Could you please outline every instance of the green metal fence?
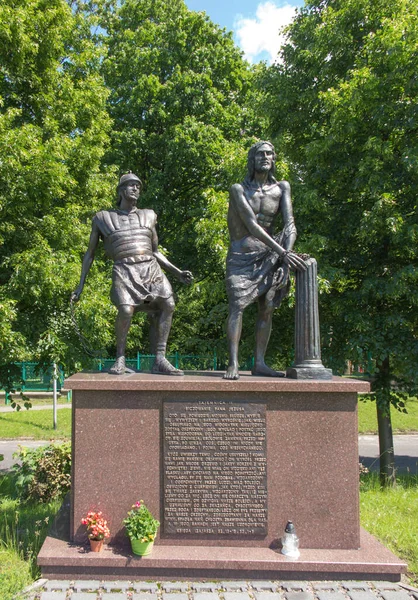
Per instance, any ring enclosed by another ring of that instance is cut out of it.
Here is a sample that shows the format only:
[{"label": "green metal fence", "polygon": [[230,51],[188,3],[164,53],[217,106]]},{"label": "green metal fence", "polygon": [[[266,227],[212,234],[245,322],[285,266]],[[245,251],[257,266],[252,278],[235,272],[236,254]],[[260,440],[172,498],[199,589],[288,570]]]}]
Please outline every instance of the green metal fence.
[{"label": "green metal fence", "polygon": [[[21,387],[22,392],[53,392],[53,365],[42,369],[36,362],[19,362],[14,364],[21,369],[21,378],[24,382]],[[177,353],[167,356],[168,360],[177,368],[187,371],[204,371],[225,370],[226,366],[226,359],[218,357],[215,350],[212,355],[205,355],[183,354]],[[151,370],[156,355],[150,355],[138,353],[136,358],[126,358],[126,365],[139,372],[146,372]],[[114,357],[97,359],[95,366],[98,371],[105,371],[109,369],[115,361]],[[251,370],[255,358],[251,357],[240,364],[240,370]],[[57,388],[59,392],[62,389],[65,375],[61,367],[58,367],[59,375],[57,382]],[[6,394],[6,404],[10,404],[10,399],[9,394]],[[67,401],[71,397],[67,396]]]},{"label": "green metal fence", "polygon": [[[223,370],[226,368],[224,359],[220,359],[217,355],[216,351],[211,355],[202,355],[184,354],[176,353],[171,355],[167,355],[167,359],[176,367],[186,371],[193,370]],[[140,372],[145,372],[150,371],[154,362],[155,355],[148,355],[138,353],[136,358],[126,358],[126,366]],[[113,364],[116,359],[106,359],[102,358],[97,360],[96,367],[99,371],[107,371]],[[240,365],[240,370],[249,370],[253,367],[254,360],[252,356]]]},{"label": "green metal fence", "polygon": [[[32,362],[19,362],[14,363],[20,370],[20,377],[22,381],[18,386],[23,392],[53,392],[53,382],[54,372],[53,365],[46,367],[40,367],[38,363]],[[63,385],[64,379],[64,373],[62,368],[58,367],[57,390],[60,391]],[[6,391],[5,403],[10,405],[11,401],[10,393]]]},{"label": "green metal fence", "polygon": [[[53,392],[53,366],[51,365],[45,368],[39,367],[38,363],[32,362],[16,362],[15,365],[20,368],[21,374],[21,378],[24,383],[20,386],[23,392],[28,391],[40,391]],[[64,371],[58,366],[58,372],[57,389],[60,390],[63,384],[64,378]]]}]

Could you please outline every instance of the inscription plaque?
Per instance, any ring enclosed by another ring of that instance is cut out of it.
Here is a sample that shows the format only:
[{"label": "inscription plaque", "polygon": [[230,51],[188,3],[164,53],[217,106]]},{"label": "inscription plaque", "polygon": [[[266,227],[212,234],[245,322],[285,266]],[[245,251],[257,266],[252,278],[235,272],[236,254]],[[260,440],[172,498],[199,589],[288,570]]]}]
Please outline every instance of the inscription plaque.
[{"label": "inscription plaque", "polygon": [[266,415],[265,404],[223,401],[197,401],[193,402],[163,402],[164,503],[163,526],[165,534],[204,535],[262,536],[267,534]]}]

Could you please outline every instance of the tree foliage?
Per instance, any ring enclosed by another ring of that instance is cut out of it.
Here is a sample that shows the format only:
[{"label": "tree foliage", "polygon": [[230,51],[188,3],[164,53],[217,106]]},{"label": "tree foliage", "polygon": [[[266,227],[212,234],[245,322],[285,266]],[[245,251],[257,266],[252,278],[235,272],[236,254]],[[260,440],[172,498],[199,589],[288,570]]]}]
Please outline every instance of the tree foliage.
[{"label": "tree foliage", "polygon": [[[28,359],[62,362],[68,371],[87,363],[71,319],[75,319],[90,348],[102,354],[113,354],[115,310],[109,299],[111,265],[99,250],[80,303],[71,316],[68,299],[78,280],[94,212],[114,205],[118,174],[133,169],[145,183],[141,205],[154,209],[159,217],[160,242],[175,263],[194,272],[197,283],[190,289],[180,290],[170,350],[203,352],[223,343],[226,299],[222,281],[227,243],[226,218],[228,186],[243,177],[246,150],[261,129],[252,107],[257,91],[252,87],[253,75],[230,37],[205,16],[188,10],[183,1],[149,0],[131,1],[5,0],[0,7],[0,258],[0,331],[3,335],[0,350],[1,383],[13,388],[12,361]],[[148,351],[146,316],[137,314],[129,336],[128,352]]]},{"label": "tree foliage", "polygon": [[418,381],[418,323],[417,268],[418,214],[417,209],[418,157],[417,132],[418,128],[416,59],[418,48],[418,5],[412,0],[395,0],[389,4],[382,0],[309,1],[288,29],[287,42],[281,53],[281,62],[270,69],[264,80],[272,135],[281,137],[285,151],[292,161],[297,187],[299,222],[307,250],[318,256],[321,272],[330,282],[330,293],[321,300],[326,354],[334,367],[341,370],[346,359],[365,363],[369,354],[375,361],[374,386],[380,411],[388,415],[390,402],[403,408],[403,392],[416,392]]},{"label": "tree foliage", "polygon": [[[104,79],[110,90],[109,111],[113,120],[112,145],[105,158],[106,164],[116,164],[121,173],[132,169],[145,183],[139,205],[154,209],[158,216],[160,243],[175,265],[192,270],[197,283],[189,290],[173,284],[179,297],[170,342],[172,350],[205,352],[208,345],[213,349],[223,338],[226,298],[223,286],[224,264],[228,240],[226,222],[229,185],[242,177],[246,153],[254,135],[261,131],[261,123],[257,122],[250,102],[257,93],[253,87],[253,74],[232,41],[232,37],[210,21],[206,15],[188,10],[182,0],[127,0],[103,15],[102,26],[105,30],[108,52],[103,64]],[[141,341],[141,349],[146,350],[148,346],[146,336]]]},{"label": "tree foliage", "polygon": [[69,328],[68,299],[79,273],[79,251],[84,245],[88,229],[87,216],[109,196],[109,184],[100,171],[101,160],[108,140],[110,121],[105,105],[108,93],[99,71],[101,50],[92,33],[92,18],[87,16],[81,5],[60,0],[4,0],[0,7],[0,193],[0,300],[3,310],[0,317],[1,332],[0,363],[44,356],[48,360],[75,360],[74,339]]}]

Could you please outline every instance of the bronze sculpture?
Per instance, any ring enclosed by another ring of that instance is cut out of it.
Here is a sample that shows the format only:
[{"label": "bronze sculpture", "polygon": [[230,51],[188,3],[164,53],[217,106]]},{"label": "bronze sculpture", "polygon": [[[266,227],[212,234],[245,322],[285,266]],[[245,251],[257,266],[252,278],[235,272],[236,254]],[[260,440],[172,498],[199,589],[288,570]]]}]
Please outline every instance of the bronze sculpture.
[{"label": "bronze sculpture", "polygon": [[[280,372],[276,371],[267,366],[264,359],[271,331],[273,311],[288,293],[289,287],[289,269],[304,271],[306,267],[304,260],[292,251],[296,238],[289,183],[285,181],[278,181],[274,178],[275,160],[276,156],[271,142],[261,141],[252,146],[248,154],[248,175],[242,184],[235,184],[231,187],[228,215],[228,226],[230,237],[230,244],[226,262],[226,284],[229,302],[229,313],[227,327],[229,362],[224,378],[234,380],[239,378],[238,365],[238,348],[241,335],[243,309],[258,300],[258,318],[256,326],[256,340],[255,363],[252,371],[253,375],[274,376],[285,376]],[[279,235],[274,235],[275,220],[280,213],[284,227]]]},{"label": "bronze sculpture", "polygon": [[79,285],[70,298],[76,302],[81,295],[86,277],[93,262],[95,251],[101,238],[106,252],[114,262],[112,277],[111,299],[118,309],[115,327],[117,347],[116,361],[109,371],[113,374],[121,374],[132,371],[125,366],[125,352],[127,337],[133,314],[137,311],[147,312],[151,320],[150,334],[151,342],[151,353],[156,355],[152,371],[156,374],[183,375],[182,371],[174,367],[165,357],[168,338],[175,304],[171,286],[160,266],[188,285],[194,279],[189,271],[182,271],[175,266],[162,254],[158,251],[158,239],[156,229],[157,216],[152,209],[138,209],[136,205],[142,188],[142,182],[135,174],[129,173],[121,176],[117,190],[118,194],[117,209],[100,211],[94,216],[88,249],[84,257]]}]

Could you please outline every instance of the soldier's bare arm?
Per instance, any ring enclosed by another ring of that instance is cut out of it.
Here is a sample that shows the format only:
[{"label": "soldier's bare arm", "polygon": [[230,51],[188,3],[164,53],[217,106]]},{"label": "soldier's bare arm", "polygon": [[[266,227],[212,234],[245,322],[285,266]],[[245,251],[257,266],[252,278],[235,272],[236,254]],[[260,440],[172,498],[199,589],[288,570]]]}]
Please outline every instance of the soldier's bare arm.
[{"label": "soldier's bare arm", "polygon": [[157,260],[161,267],[178,278],[182,283],[188,284],[192,283],[193,279],[192,273],[189,271],[183,271],[178,268],[169,261],[158,249],[158,238],[157,233],[155,227],[153,227],[152,234],[152,242],[153,254]]}]

